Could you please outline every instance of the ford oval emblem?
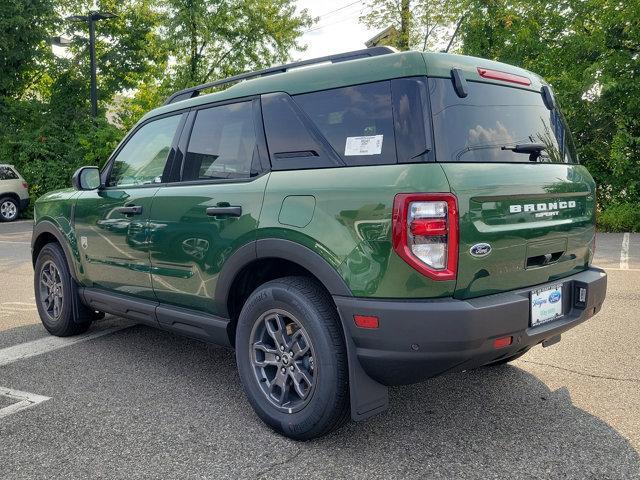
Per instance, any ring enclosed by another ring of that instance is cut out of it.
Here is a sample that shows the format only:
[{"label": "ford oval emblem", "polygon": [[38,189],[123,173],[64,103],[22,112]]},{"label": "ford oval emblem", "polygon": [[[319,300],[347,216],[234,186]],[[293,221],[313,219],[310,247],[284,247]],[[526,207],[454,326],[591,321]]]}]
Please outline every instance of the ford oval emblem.
[{"label": "ford oval emblem", "polygon": [[551,303],[555,303],[561,300],[561,293],[557,291],[554,291],[549,295],[548,300]]},{"label": "ford oval emblem", "polygon": [[470,254],[474,257],[480,258],[481,257],[485,257],[491,253],[492,249],[491,245],[487,243],[479,243],[474,245],[470,249]]}]

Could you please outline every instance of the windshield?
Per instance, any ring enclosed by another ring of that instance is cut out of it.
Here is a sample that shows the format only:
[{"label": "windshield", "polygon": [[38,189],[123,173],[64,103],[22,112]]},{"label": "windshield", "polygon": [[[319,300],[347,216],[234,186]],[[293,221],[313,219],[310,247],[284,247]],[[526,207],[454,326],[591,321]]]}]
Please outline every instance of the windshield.
[{"label": "windshield", "polygon": [[429,83],[434,132],[436,140],[436,156],[439,162],[500,162],[511,163],[522,162],[577,163],[571,138],[560,110],[547,110],[540,93],[523,89],[477,82],[468,81],[468,97],[458,98],[450,79],[430,78]]}]

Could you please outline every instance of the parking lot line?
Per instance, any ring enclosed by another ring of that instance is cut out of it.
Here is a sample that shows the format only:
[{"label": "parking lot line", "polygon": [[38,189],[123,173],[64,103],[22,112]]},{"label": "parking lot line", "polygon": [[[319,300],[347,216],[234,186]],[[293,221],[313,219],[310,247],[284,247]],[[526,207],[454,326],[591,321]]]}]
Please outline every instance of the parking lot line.
[{"label": "parking lot line", "polygon": [[62,348],[93,339],[108,335],[125,328],[129,328],[133,324],[127,323],[126,324],[114,326],[107,328],[72,337],[60,338],[62,337],[49,336],[44,338],[23,343],[9,347],[0,350],[0,366],[2,366],[24,359],[39,355]]},{"label": "parking lot line", "polygon": [[630,233],[624,233],[623,237],[621,250],[620,257],[620,269],[627,270],[629,267],[629,249]]},{"label": "parking lot line", "polygon": [[16,401],[17,402],[0,409],[0,418],[2,418],[20,411],[34,406],[50,399],[49,397],[11,389],[0,387],[0,395]]}]

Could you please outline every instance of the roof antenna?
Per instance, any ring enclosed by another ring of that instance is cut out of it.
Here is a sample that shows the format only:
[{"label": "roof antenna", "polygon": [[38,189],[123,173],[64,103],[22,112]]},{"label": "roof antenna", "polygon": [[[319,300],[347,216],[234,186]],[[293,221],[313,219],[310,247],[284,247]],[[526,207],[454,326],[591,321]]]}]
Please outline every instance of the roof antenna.
[{"label": "roof antenna", "polygon": [[448,53],[451,47],[460,27],[464,19],[464,13],[460,18],[452,35],[448,45],[444,51],[444,53]]}]

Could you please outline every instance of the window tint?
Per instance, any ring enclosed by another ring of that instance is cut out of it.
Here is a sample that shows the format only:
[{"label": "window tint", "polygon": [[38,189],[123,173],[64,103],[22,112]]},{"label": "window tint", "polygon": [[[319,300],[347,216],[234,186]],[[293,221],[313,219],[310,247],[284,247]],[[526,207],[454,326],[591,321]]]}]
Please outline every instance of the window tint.
[{"label": "window tint", "polygon": [[253,159],[256,151],[256,140],[252,102],[249,101],[198,110],[187,149],[183,171],[182,180],[218,179],[225,178],[246,178],[251,176]]},{"label": "window tint", "polygon": [[[539,92],[469,81],[468,85],[469,93],[466,98],[459,98],[456,94],[450,79],[430,78],[429,83],[437,157],[439,161],[486,162],[526,162],[533,161],[560,163],[576,163],[572,153],[565,145],[570,144],[570,137],[562,115],[556,110],[551,111],[547,109]],[[530,148],[537,145],[545,147],[532,153]]]},{"label": "window tint", "polygon": [[300,109],[290,96],[285,93],[273,93],[262,96],[262,112],[264,120],[264,126],[270,153],[271,162],[273,170],[281,170],[322,168],[342,166],[343,162],[313,124]]},{"label": "window tint", "polygon": [[381,82],[298,95],[294,98],[296,102],[308,116],[347,165],[363,165],[392,164],[396,163],[396,157],[390,81]]},{"label": "window tint", "polygon": [[432,148],[430,126],[428,118],[429,113],[428,96],[426,82],[426,78],[403,78],[392,81],[393,110],[395,128],[397,156],[400,163],[416,162],[430,160],[430,155]]},{"label": "window tint", "polygon": [[10,168],[5,166],[0,166],[0,180],[11,180],[18,179],[18,177],[14,171]]},{"label": "window tint", "polygon": [[162,177],[171,149],[172,142],[182,115],[175,115],[150,122],[141,127],[126,143],[115,159],[110,175],[108,186],[134,186],[162,182]]}]

